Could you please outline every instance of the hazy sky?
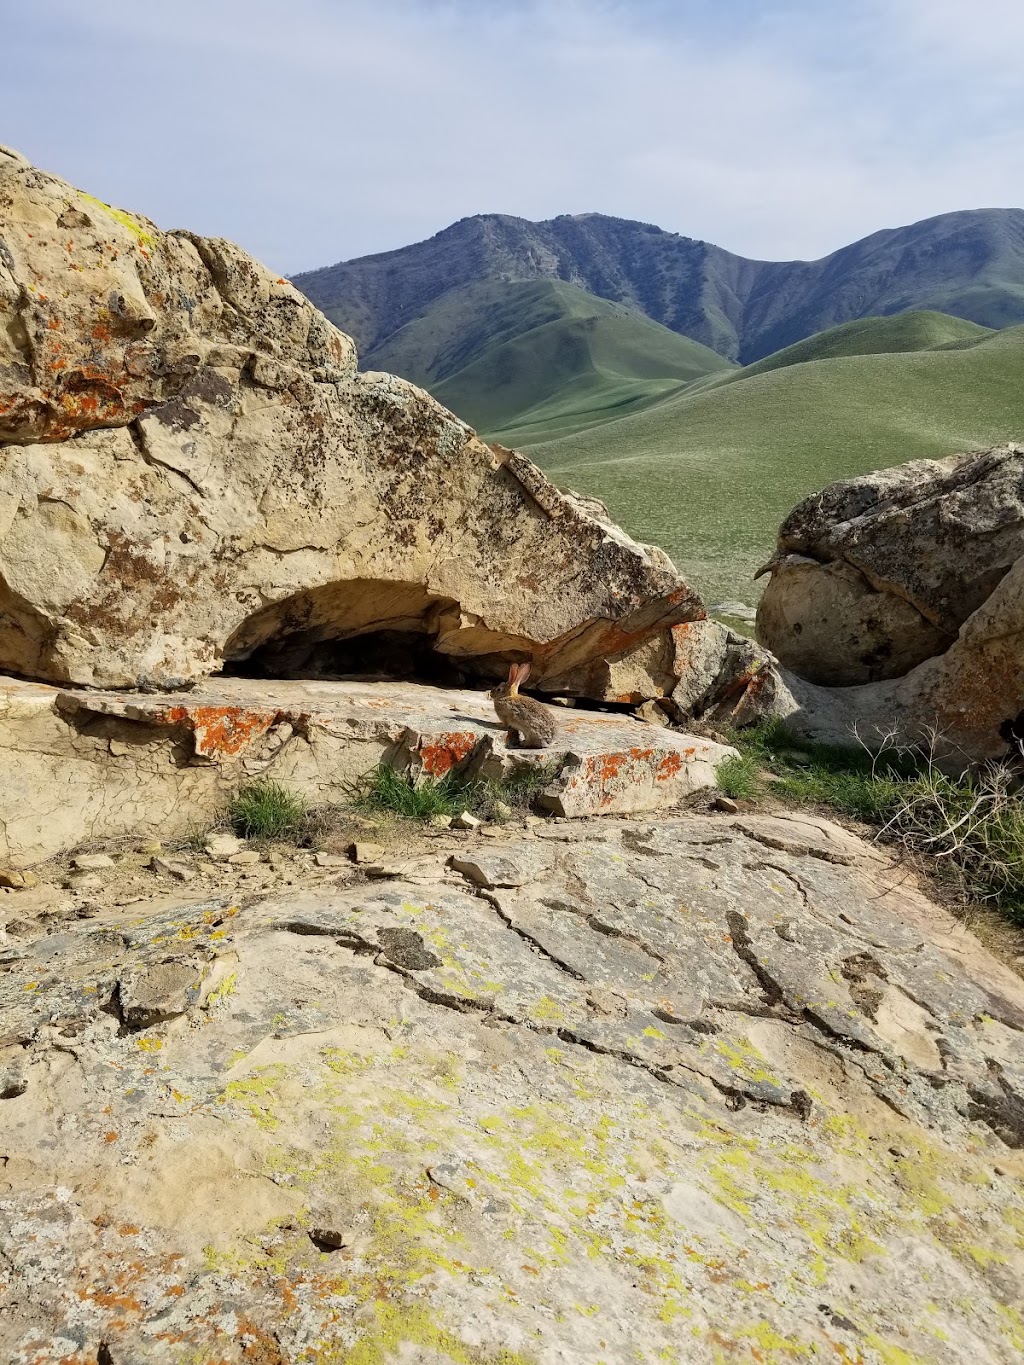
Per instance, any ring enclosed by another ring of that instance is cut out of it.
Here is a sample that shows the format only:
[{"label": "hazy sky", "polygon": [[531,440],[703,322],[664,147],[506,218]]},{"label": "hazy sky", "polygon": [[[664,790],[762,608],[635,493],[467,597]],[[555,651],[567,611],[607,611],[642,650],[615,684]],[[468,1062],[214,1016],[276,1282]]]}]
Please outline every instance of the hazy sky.
[{"label": "hazy sky", "polygon": [[421,239],[470,213],[503,212],[533,218],[592,211],[638,218],[760,258],[817,257],[871,231],[958,208],[1021,205],[1024,195],[1024,4],[1015,0],[338,0],[0,0],[0,140],[103,199],[143,212],[160,223],[233,238],[278,270],[289,273]]}]

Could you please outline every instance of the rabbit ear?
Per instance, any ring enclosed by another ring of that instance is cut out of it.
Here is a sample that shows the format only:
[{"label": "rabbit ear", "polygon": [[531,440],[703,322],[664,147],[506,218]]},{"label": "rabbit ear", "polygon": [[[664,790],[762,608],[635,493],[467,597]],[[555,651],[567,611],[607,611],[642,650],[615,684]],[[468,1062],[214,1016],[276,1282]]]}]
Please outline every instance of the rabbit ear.
[{"label": "rabbit ear", "polygon": [[523,663],[518,666],[517,671],[517,679],[518,685],[522,686],[527,680],[531,671],[531,663]]},{"label": "rabbit ear", "polygon": [[509,667],[508,678],[507,680],[509,685],[515,684],[517,682],[519,665],[512,663]]}]

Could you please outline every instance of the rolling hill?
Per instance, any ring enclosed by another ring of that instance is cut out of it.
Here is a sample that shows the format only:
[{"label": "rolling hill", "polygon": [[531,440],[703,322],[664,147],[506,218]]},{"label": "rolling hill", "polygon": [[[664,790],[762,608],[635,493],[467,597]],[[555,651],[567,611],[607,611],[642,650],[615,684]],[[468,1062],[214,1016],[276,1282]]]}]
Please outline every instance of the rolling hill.
[{"label": "rolling hill", "polygon": [[[400,372],[429,387],[438,399],[484,433],[508,431],[510,443],[521,444],[579,430],[640,409],[693,380],[735,368],[710,349],[658,325],[634,310],[596,298],[575,286],[554,280],[470,286],[471,299],[449,295],[423,319],[409,325],[370,357],[373,367]],[[465,305],[476,309],[483,290],[492,296],[486,308],[474,315],[490,326],[454,328],[452,344],[445,338],[431,367],[419,364],[413,354],[427,328],[435,339]]]},{"label": "rolling hill", "polygon": [[868,317],[825,330],[781,350],[744,368],[732,372],[730,377],[745,378],[787,366],[811,361],[863,355],[964,348],[974,345],[993,334],[993,329],[956,317],[933,311],[912,311],[885,317]]},{"label": "rolling hill", "polygon": [[[879,351],[890,322],[880,319],[854,337],[827,333],[809,350],[825,357],[760,366],[683,387],[639,413],[573,435],[533,444],[530,454],[558,484],[602,497],[615,517],[634,535],[663,546],[711,601],[728,598],[751,602],[756,592],[751,576],[771,553],[779,523],[797,501],[831,481],[914,458],[935,457],[1024,437],[1024,326],[981,335],[968,332],[917,350]],[[928,318],[907,320],[894,339],[915,329],[925,342],[942,333]],[[835,355],[835,347],[855,344],[864,353]]]},{"label": "rolling hill", "polygon": [[746,259],[713,245],[645,224],[598,214],[568,215],[538,223],[495,213],[464,219],[422,243],[297,275],[294,283],[368,354],[379,352],[387,341],[454,292],[485,282],[560,280],[639,313],[718,352],[727,359],[749,364],[820,331],[858,318],[917,310],[939,311],[995,328],[1024,323],[1024,210],[992,208],[949,213],[905,227],[883,230],[817,261],[766,262]]}]

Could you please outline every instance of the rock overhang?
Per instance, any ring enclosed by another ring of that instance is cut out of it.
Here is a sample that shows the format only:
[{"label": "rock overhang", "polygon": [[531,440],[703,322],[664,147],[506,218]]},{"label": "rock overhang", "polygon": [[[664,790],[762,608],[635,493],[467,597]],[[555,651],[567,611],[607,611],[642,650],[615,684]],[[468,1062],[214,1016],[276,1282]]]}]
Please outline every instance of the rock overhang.
[{"label": "rock overhang", "polygon": [[46,681],[99,687],[172,689],[207,677],[257,647],[350,639],[402,623],[469,672],[496,677],[509,657],[532,658],[542,684],[633,648],[674,625],[704,616],[703,604],[662,552],[638,544],[572,496],[563,495],[521,454],[481,443],[470,429],[415,386],[389,375],[357,373],[354,347],[299,292],[228,242],[161,230],[147,220],[101,203],[8,152],[0,155],[0,335],[0,669]]}]

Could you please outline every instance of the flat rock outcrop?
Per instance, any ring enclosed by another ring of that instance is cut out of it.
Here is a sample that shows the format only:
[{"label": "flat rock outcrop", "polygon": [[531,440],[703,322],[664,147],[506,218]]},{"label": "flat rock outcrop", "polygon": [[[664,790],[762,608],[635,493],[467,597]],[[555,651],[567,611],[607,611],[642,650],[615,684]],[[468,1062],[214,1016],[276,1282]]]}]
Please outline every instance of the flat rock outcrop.
[{"label": "flat rock outcrop", "polygon": [[1000,757],[1024,735],[1024,448],[1012,445],[978,454],[915,462],[833,485],[796,507],[782,526],[770,581],[758,611],[758,635],[780,660],[791,695],[792,722],[805,733],[831,739],[860,735],[868,744],[889,733],[899,741],[919,742],[937,734],[939,745],[976,761]]},{"label": "flat rock outcrop", "polygon": [[554,488],[521,454],[489,448],[423,391],[389,375],[357,373],[354,347],[289,282],[273,275],[229,242],[161,230],[144,218],[114,209],[29,165],[15,153],[0,150],[0,670],[37,680],[122,688],[186,686],[234,661],[271,676],[353,671],[397,653],[416,674],[417,652],[485,675],[499,673],[508,657],[532,657],[537,682],[549,686],[593,660],[619,656],[673,625],[703,616],[703,606],[662,552],[643,547]]},{"label": "flat rock outcrop", "polygon": [[353,866],[341,884],[137,906],[39,930],[12,923],[2,951],[0,1064],[0,1357],[14,1365],[360,1362],[530,1365],[840,1359],[871,1365],[1019,1361],[1024,1344],[1020,1289],[1024,1273],[1024,986],[857,837],[816,818],[752,816],[554,824],[497,838],[441,835],[409,876],[374,882]]},{"label": "flat rock outcrop", "polygon": [[530,751],[510,747],[486,693],[391,682],[215,680],[184,694],[122,693],[58,688],[0,677],[0,866],[26,867],[88,839],[148,835],[176,838],[220,817],[231,795],[248,781],[277,780],[315,806],[344,799],[381,762],[415,778],[439,779],[450,775],[495,780],[529,769],[540,769],[539,798],[548,811],[565,817],[670,809],[692,793],[716,785],[716,767],[736,751],[710,740],[644,724],[618,713],[552,708],[558,731],[550,749]]}]

